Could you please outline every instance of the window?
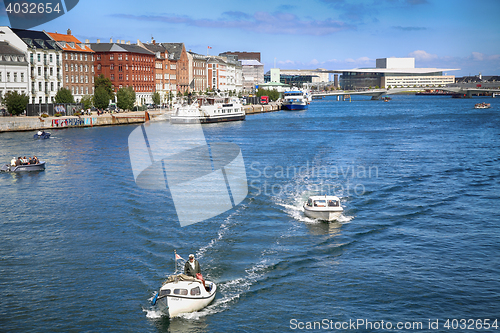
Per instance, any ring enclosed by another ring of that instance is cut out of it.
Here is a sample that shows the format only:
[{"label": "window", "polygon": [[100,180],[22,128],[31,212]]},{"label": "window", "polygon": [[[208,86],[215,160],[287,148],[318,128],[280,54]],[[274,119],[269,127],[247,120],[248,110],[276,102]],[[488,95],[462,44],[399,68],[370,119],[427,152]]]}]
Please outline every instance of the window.
[{"label": "window", "polygon": [[110,60],[114,60],[114,56],[112,53],[110,56]]},{"label": "window", "polygon": [[110,70],[114,70],[114,64],[110,64]]},{"label": "window", "polygon": [[40,81],[39,84],[38,90],[41,91],[42,91],[42,84]]},{"label": "window", "polygon": [[83,54],[80,54],[80,61],[83,61]]},{"label": "window", "polygon": [[119,74],[119,80],[122,81],[123,81],[123,74]]},{"label": "window", "polygon": [[71,64],[71,69],[72,73],[74,70],[74,66],[75,65]]},{"label": "window", "polygon": [[96,60],[101,60],[101,55],[96,55]]},{"label": "window", "polygon": [[196,288],[191,289],[190,294],[194,296],[199,295],[201,295],[201,292],[200,287],[196,287]]},{"label": "window", "polygon": [[70,76],[66,75],[66,83],[69,83],[69,77]]},{"label": "window", "polygon": [[111,80],[114,81],[114,74],[111,74],[110,77]]},{"label": "window", "polygon": [[186,289],[174,289],[174,294],[177,295],[188,295],[188,290]]},{"label": "window", "polygon": [[[24,82],[24,73],[21,73],[21,82]],[[0,79],[1,81],[1,77],[0,75]]]},{"label": "window", "polygon": [[123,67],[122,64],[119,64],[118,67],[118,71],[122,72],[123,71]]},{"label": "window", "polygon": [[50,53],[49,58],[50,63],[54,62],[53,61],[53,55],[51,54]]},{"label": "window", "polygon": [[101,64],[98,64],[97,66],[97,70],[101,70]]},{"label": "window", "polygon": [[51,91],[54,91],[54,82],[51,82]]},{"label": "window", "polygon": [[65,71],[68,71],[69,69],[69,67],[67,63],[65,65]]},{"label": "window", "polygon": [[74,56],[72,52],[70,55],[70,59],[73,60],[74,60]]},{"label": "window", "polygon": [[71,78],[71,83],[74,83],[74,75],[72,75]]},{"label": "window", "polygon": [[160,290],[159,295],[160,296],[168,295],[172,292],[171,291],[170,289],[166,289],[164,290]]},{"label": "window", "polygon": [[65,60],[68,60],[68,55],[69,54],[65,53]]},{"label": "window", "polygon": [[85,72],[88,72],[88,65],[85,65]]},{"label": "window", "polygon": [[37,61],[40,62],[41,62],[41,54],[37,54]]},{"label": "window", "polygon": [[88,75],[86,75],[85,78],[85,83],[88,83],[89,82],[88,77]]},{"label": "window", "polygon": [[41,67],[38,67],[37,69],[39,77],[41,74],[42,76],[41,71]]},{"label": "window", "polygon": [[122,60],[122,54],[119,54],[118,56],[118,60]]},{"label": "window", "polygon": [[84,65],[80,64],[80,71],[83,72],[83,66]]},{"label": "window", "polygon": [[88,61],[88,56],[89,55],[85,54],[85,61]]},{"label": "window", "polygon": [[78,83],[78,75],[76,75],[75,78],[75,83]]}]

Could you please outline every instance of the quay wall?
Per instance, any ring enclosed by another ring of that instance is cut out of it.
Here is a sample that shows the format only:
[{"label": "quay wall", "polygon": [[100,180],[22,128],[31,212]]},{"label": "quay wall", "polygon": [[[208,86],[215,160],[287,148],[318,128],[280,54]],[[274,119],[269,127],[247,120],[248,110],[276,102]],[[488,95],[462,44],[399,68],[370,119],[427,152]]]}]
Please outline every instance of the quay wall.
[{"label": "quay wall", "polygon": [[[47,130],[64,128],[81,127],[104,126],[141,123],[145,123],[147,117],[153,120],[164,113],[161,111],[156,111],[140,112],[138,111],[121,114],[108,114],[97,116],[95,113],[90,116],[46,117],[48,118],[19,116],[15,117],[0,117],[0,132],[22,131]],[[280,103],[271,103],[267,105],[247,105],[243,107],[247,115],[262,113],[267,112],[278,111],[282,108]]]}]

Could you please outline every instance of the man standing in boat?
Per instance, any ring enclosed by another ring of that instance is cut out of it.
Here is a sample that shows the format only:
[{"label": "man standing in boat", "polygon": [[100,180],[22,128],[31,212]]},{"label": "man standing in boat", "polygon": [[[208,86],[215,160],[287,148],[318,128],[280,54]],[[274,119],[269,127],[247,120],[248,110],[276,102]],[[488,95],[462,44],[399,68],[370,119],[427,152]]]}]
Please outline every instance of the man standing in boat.
[{"label": "man standing in boat", "polygon": [[201,274],[200,266],[198,261],[195,259],[193,254],[190,254],[189,256],[189,260],[185,263],[184,272],[185,275],[191,276],[196,278],[196,274]]}]

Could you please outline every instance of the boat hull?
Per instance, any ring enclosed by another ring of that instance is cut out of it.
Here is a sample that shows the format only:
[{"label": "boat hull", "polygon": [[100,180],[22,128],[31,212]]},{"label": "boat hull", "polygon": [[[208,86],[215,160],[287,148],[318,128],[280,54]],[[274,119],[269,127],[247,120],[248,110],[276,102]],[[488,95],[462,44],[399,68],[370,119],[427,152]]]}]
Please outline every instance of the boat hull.
[{"label": "boat hull", "polygon": [[33,138],[36,139],[49,139],[51,134],[50,133],[46,133],[42,135],[34,134]]},{"label": "boat hull", "polygon": [[315,219],[327,221],[332,221],[337,220],[341,217],[342,211],[317,211],[309,210],[305,208],[304,211],[306,216]]},{"label": "boat hull", "polygon": [[[178,295],[167,295],[157,298],[156,305],[160,311],[171,318],[176,317],[184,313],[188,313],[197,311],[201,310],[210,304],[214,299],[217,291],[217,287],[214,283],[206,281],[207,286],[209,283],[212,287],[211,291],[198,296],[192,296],[188,295],[184,296]],[[171,288],[175,288],[174,286]]]},{"label": "boat hull", "polygon": [[308,105],[306,104],[287,104],[283,103],[282,106],[285,109],[283,110],[294,111],[306,110],[308,107]]},{"label": "boat hull", "polygon": [[37,164],[23,165],[13,167],[8,164],[3,165],[0,170],[0,171],[7,172],[24,172],[41,171],[45,170],[45,163],[46,162],[42,161],[41,162]]},{"label": "boat hull", "polygon": [[199,117],[177,116],[172,116],[170,119],[170,123],[175,124],[186,124],[203,123],[201,124],[208,123],[216,123],[220,122],[239,121],[245,120],[245,113],[240,115],[229,116],[221,117]]}]

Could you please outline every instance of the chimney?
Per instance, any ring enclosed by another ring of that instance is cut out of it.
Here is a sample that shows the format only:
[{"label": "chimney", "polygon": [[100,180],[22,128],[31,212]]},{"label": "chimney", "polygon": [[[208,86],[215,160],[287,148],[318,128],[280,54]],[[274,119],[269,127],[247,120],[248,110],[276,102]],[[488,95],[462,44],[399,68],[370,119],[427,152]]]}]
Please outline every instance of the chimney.
[{"label": "chimney", "polygon": [[111,37],[110,39],[110,43],[113,43],[113,41]]},{"label": "chimney", "polygon": [[121,44],[125,44],[125,41],[123,40],[121,40]]},{"label": "chimney", "polygon": [[129,41],[128,40],[126,44],[129,45],[132,43]]},{"label": "chimney", "polygon": [[89,39],[86,39],[85,42],[87,44],[89,44]]},{"label": "chimney", "polygon": [[97,44],[101,43],[100,42],[100,39],[97,39]]},{"label": "chimney", "polygon": [[156,45],[156,41],[153,39],[152,41],[153,45]]},{"label": "chimney", "polygon": [[71,29],[68,29],[67,31],[67,35],[71,35]]}]

